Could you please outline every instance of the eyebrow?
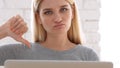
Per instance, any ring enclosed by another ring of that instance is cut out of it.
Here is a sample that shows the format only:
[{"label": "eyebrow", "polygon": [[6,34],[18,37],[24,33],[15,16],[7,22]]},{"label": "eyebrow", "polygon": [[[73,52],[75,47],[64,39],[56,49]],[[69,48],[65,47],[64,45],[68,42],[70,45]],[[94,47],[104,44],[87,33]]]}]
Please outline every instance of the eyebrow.
[{"label": "eyebrow", "polygon": [[68,7],[68,5],[62,5],[64,6],[60,6],[63,7]]},{"label": "eyebrow", "polygon": [[[42,10],[44,11],[51,10],[53,8],[46,8],[44,9]],[[67,7],[69,5],[61,5],[63,6],[59,6],[61,7],[64,8],[62,7]]]}]

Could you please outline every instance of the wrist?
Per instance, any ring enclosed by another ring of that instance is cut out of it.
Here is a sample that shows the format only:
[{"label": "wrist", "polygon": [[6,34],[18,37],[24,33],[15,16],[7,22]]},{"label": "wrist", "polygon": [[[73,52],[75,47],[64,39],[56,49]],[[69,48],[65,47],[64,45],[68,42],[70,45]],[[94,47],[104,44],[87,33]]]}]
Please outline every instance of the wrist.
[{"label": "wrist", "polygon": [[4,25],[3,25],[1,26],[0,27],[0,39],[6,37],[7,35],[6,29]]}]

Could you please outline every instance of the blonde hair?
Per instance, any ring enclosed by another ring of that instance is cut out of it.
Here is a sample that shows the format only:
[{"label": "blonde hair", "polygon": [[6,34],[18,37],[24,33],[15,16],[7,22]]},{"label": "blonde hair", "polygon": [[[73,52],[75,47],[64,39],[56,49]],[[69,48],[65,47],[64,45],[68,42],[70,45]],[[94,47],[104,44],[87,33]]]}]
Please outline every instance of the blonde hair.
[{"label": "blonde hair", "polygon": [[[70,2],[68,3],[72,6],[70,7],[73,7],[74,13],[74,18],[72,20],[70,30],[69,28],[67,35],[68,33],[68,38],[72,43],[79,44],[83,44],[84,42],[83,38],[82,37],[82,30],[81,32],[82,29],[80,27],[81,25],[78,18],[78,11],[76,3],[75,4],[74,0],[65,0],[68,2]],[[41,3],[43,0],[34,0],[33,3],[33,10],[34,24],[34,42],[43,42],[47,39],[46,38],[47,35],[45,30],[41,24],[39,24],[40,20],[39,22],[39,15],[38,17],[39,12],[37,11],[39,11],[39,7]]]}]

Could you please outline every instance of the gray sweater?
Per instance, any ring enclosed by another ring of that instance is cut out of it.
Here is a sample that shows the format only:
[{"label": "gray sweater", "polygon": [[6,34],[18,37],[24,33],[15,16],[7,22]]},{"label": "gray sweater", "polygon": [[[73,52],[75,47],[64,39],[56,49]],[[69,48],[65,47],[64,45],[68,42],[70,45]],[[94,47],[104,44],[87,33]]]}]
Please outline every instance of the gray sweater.
[{"label": "gray sweater", "polygon": [[0,47],[0,65],[3,65],[5,60],[10,59],[17,59],[21,60],[19,59],[32,60],[72,60],[87,61],[98,61],[99,59],[97,55],[94,50],[91,49],[87,47],[81,45],[77,45],[73,48],[69,50],[62,51],[58,51],[52,50],[40,45],[41,44],[35,43],[31,43],[32,48],[29,48],[22,44],[11,44],[5,45]]}]

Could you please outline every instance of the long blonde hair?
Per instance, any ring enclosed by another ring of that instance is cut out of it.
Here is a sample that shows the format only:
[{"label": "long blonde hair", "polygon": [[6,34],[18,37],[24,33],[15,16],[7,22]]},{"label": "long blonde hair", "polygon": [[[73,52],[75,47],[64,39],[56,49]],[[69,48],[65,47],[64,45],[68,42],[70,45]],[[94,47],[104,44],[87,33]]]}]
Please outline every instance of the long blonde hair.
[{"label": "long blonde hair", "polygon": [[[74,18],[72,20],[70,29],[68,31],[68,38],[72,43],[79,44],[83,44],[84,43],[84,39],[82,37],[82,31],[80,30],[82,30],[80,26],[82,25],[79,23],[82,23],[78,21],[80,21],[78,18],[78,11],[76,3],[75,4],[74,0],[67,0],[65,1],[69,2],[69,4],[73,7],[74,13]],[[39,13],[38,10],[39,12],[39,7],[41,3],[43,0],[33,0],[33,7],[32,5],[33,9],[33,16],[34,22],[33,20],[34,24],[34,42],[43,42],[47,39],[46,38],[47,35],[45,30],[41,24],[39,24],[40,20],[39,22],[39,15],[38,17]]]}]

